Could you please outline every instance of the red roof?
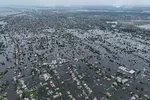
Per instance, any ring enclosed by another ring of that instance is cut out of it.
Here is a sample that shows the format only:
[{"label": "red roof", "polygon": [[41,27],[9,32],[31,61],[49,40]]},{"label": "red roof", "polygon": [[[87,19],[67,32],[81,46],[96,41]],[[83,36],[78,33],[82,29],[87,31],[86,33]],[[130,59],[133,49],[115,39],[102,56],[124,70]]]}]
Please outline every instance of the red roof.
[{"label": "red roof", "polygon": [[49,98],[47,98],[47,100],[52,100]]},{"label": "red roof", "polygon": [[51,87],[56,87],[55,84],[52,83],[51,85],[50,83]]}]

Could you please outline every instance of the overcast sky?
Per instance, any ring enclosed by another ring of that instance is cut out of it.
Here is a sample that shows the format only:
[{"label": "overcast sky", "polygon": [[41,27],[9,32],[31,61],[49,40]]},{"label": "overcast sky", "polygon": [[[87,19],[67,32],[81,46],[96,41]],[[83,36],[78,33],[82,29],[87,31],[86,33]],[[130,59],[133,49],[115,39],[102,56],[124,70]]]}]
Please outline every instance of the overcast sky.
[{"label": "overcast sky", "polygon": [[48,6],[63,5],[150,5],[150,0],[0,0],[0,5],[27,5],[31,6],[32,5],[37,6],[35,5],[44,6]]}]

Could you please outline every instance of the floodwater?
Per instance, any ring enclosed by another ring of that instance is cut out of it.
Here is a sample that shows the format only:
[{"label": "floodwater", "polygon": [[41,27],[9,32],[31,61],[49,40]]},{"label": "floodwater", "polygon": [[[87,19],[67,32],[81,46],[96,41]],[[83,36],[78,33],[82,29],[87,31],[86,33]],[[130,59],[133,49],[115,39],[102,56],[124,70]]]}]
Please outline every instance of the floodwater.
[{"label": "floodwater", "polygon": [[[11,99],[16,100],[16,94],[15,87],[12,80],[14,76],[18,76],[17,70],[21,69],[24,76],[25,81],[30,81],[26,83],[32,84],[30,87],[38,84],[40,80],[37,79],[37,81],[31,79],[31,70],[35,68],[40,68],[43,63],[51,63],[51,61],[61,58],[66,59],[68,62],[65,64],[59,65],[54,68],[58,73],[61,78],[57,79],[55,75],[51,71],[51,66],[47,68],[39,69],[43,71],[47,71],[53,76],[52,80],[53,79],[57,86],[66,91],[70,90],[73,96],[77,98],[83,100],[83,98],[79,98],[78,94],[82,92],[82,88],[81,90],[77,88],[77,84],[72,80],[68,73],[73,72],[77,77],[77,78],[82,84],[86,83],[93,91],[90,99],[94,98],[95,96],[99,99],[103,97],[105,92],[109,91],[114,99],[117,100],[122,96],[125,100],[129,100],[130,96],[129,91],[133,91],[136,93],[140,93],[143,95],[146,93],[150,94],[149,90],[150,86],[150,82],[145,78],[143,79],[141,75],[137,76],[135,80],[130,80],[130,87],[125,91],[120,88],[116,90],[111,87],[112,83],[116,80],[106,80],[107,76],[114,75],[117,71],[119,66],[124,66],[130,69],[143,71],[143,69],[150,71],[149,67],[150,51],[150,42],[144,40],[140,37],[135,37],[130,33],[122,33],[116,32],[114,33],[110,31],[105,31],[98,29],[93,29],[85,31],[78,29],[63,29],[63,33],[61,29],[47,28],[43,29],[40,34],[33,34],[32,32],[27,34],[14,32],[6,32],[6,34],[0,34],[0,41],[5,47],[1,48],[0,61],[5,63],[5,65],[1,65],[0,68],[1,71],[8,69],[8,72],[2,80],[4,79],[8,80],[9,84],[6,90],[8,93],[8,99],[11,100]],[[104,76],[100,76],[93,70],[88,67],[89,62],[93,68],[99,68],[103,70]],[[140,88],[143,87],[146,89],[144,92],[140,92],[135,89],[135,85]],[[139,80],[143,80],[148,84],[147,86],[139,84]],[[84,75],[83,80],[79,80],[79,75]],[[42,98],[46,93],[39,95],[39,98]],[[0,24],[4,24],[6,22],[1,21]],[[101,77],[98,81],[96,77]],[[65,83],[61,84],[62,81],[65,81]],[[78,61],[75,60],[77,57]],[[9,58],[9,60],[6,59]]]}]

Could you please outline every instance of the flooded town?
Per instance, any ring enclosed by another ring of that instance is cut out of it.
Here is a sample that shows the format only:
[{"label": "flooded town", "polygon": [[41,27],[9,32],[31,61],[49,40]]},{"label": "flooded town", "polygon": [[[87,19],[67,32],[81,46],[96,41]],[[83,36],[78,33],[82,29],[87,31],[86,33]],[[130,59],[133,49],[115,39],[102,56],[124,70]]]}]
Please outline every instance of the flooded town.
[{"label": "flooded town", "polygon": [[24,7],[1,7],[0,10],[0,100],[150,100],[150,16],[150,7],[142,8],[132,8],[100,7],[88,7],[31,7],[30,8]]}]

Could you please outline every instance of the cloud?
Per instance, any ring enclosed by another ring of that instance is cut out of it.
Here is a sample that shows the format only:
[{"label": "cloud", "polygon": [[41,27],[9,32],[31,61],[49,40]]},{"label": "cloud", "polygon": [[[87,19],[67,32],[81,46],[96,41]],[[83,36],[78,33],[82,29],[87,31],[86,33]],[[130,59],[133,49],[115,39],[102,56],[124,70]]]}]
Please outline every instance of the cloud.
[{"label": "cloud", "polygon": [[114,5],[112,4],[121,5],[150,5],[150,0],[0,0],[0,5],[39,5],[43,6],[48,5],[46,6],[57,5]]},{"label": "cloud", "polygon": [[150,5],[150,0],[116,0],[116,3],[114,4],[119,5]]}]

